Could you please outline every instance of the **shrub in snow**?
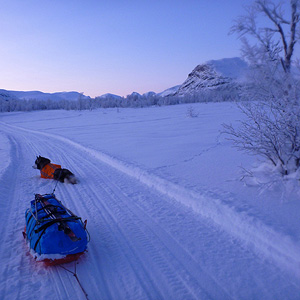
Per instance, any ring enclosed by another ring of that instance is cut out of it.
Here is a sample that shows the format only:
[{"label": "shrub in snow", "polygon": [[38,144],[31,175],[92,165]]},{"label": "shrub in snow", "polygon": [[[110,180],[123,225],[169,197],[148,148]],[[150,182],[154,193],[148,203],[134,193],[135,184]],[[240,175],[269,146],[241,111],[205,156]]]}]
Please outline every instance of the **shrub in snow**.
[{"label": "shrub in snow", "polygon": [[198,117],[199,113],[197,112],[193,106],[189,106],[187,109],[187,117],[193,118]]},{"label": "shrub in snow", "polygon": [[[238,128],[232,125],[224,124],[225,131],[233,142],[235,146],[250,153],[261,155],[271,162],[283,175],[287,175],[298,170],[300,165],[300,82],[292,77],[290,74],[278,71],[275,66],[276,71],[272,75],[266,76],[266,69],[255,72],[257,81],[252,82],[252,87],[245,90],[243,97],[245,101],[239,104],[239,106],[246,118],[240,122]],[[282,69],[280,64],[277,67]]]},{"label": "shrub in snow", "polygon": [[287,201],[291,200],[296,195],[300,196],[299,184],[300,176],[300,171],[299,169],[292,174],[282,177],[280,173],[272,164],[267,162],[268,163],[263,163],[258,166],[248,170],[243,169],[243,173],[241,179],[247,186],[251,186],[258,187],[260,194],[262,194],[271,190],[275,192],[280,197],[282,201]]},{"label": "shrub in snow", "polygon": [[[249,35],[257,39],[257,44],[251,46],[247,39],[243,38],[243,46],[242,50],[251,67],[249,74],[249,85],[243,89],[241,96],[244,101],[239,106],[245,116],[245,120],[240,121],[240,126],[224,125],[225,131],[233,142],[235,146],[250,153],[260,155],[267,159],[284,176],[298,171],[300,166],[300,81],[291,70],[291,60],[296,42],[297,42],[296,29],[299,22],[299,1],[291,0],[290,5],[291,19],[286,21],[280,5],[266,0],[258,0],[248,8],[248,15],[237,20],[236,24],[232,29],[242,37]],[[270,20],[273,27],[259,27],[255,18],[261,13]],[[284,25],[288,25],[287,33],[284,30]]]}]

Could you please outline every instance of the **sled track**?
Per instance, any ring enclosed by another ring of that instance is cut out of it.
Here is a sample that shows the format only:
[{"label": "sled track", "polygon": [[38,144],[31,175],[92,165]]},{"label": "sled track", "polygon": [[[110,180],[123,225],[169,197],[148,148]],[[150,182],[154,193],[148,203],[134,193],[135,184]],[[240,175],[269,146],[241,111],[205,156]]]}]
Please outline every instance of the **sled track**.
[{"label": "sled track", "polygon": [[[29,254],[21,235],[24,224],[24,214],[34,193],[50,193],[56,185],[54,181],[40,179],[36,171],[31,170],[28,163],[33,164],[36,155],[50,156],[53,162],[61,162],[63,166],[74,172],[80,181],[78,185],[57,184],[56,195],[67,207],[84,219],[88,219],[88,229],[91,235],[88,251],[79,261],[77,268],[78,276],[90,299],[224,299],[255,298],[257,290],[267,300],[279,296],[285,291],[272,291],[277,282],[285,282],[290,295],[299,295],[299,280],[282,272],[268,260],[264,261],[249,247],[244,248],[245,235],[228,230],[232,223],[221,226],[220,222],[227,222],[224,218],[219,220],[220,204],[217,199],[208,199],[192,193],[130,165],[119,161],[95,150],[87,148],[64,138],[4,125],[6,135],[10,137],[12,161],[2,178],[7,178],[9,185],[0,189],[1,200],[4,196],[12,200],[3,207],[5,215],[9,216],[9,230],[0,229],[5,241],[2,245],[0,255],[7,257],[8,265],[1,272],[1,281],[0,298],[25,299],[27,295],[37,298],[40,290],[53,295],[52,299],[83,299],[83,294],[72,275],[58,267],[45,268],[40,264],[35,263]],[[280,266],[290,267],[279,250]],[[236,278],[242,276],[240,282],[233,282],[231,277],[226,278],[226,274],[236,274]],[[250,290],[244,286],[255,287],[253,296],[242,292]],[[239,261],[235,270],[231,270],[232,260]],[[197,214],[182,206],[179,202],[192,208]],[[236,215],[227,207],[230,219]],[[251,278],[254,269],[258,271],[257,278]],[[263,245],[260,250],[268,257],[264,248],[271,245]],[[298,257],[289,252],[293,262]],[[14,283],[17,278],[22,278],[21,282]],[[68,268],[73,269],[74,264],[68,264]],[[186,236],[191,237],[186,244]],[[213,205],[207,207],[207,201]],[[291,258],[288,254],[286,260]]]},{"label": "sled track", "polygon": [[[226,300],[226,292],[213,280],[209,274],[205,274],[205,278],[201,278],[200,268],[190,255],[167,233],[158,225],[140,208],[132,198],[132,190],[128,196],[119,186],[123,178],[108,178],[105,171],[103,171],[104,165],[86,160],[85,167],[94,177],[93,181],[86,182],[83,178],[80,184],[87,187],[84,192],[86,201],[82,202],[87,210],[92,206],[96,212],[89,222],[97,225],[91,231],[91,236],[97,235],[97,226],[101,232],[101,236],[109,238],[101,244],[98,248],[108,246],[105,262],[108,266],[107,271],[113,266],[117,265],[122,274],[132,273],[132,275],[123,278],[124,282],[120,291],[124,291],[136,281],[135,291],[141,288],[140,295],[146,294],[151,299],[167,299],[170,294],[168,288],[160,291],[161,286],[172,287],[179,290],[182,285],[182,292],[188,287],[195,300],[201,295],[205,298],[209,298],[205,291],[208,286],[208,291],[213,294],[215,298],[221,297]],[[96,249],[91,244],[88,255],[91,261],[98,257]],[[147,261],[157,261],[157,271],[148,272]],[[76,197],[76,192],[70,195],[63,186],[61,190],[63,199]],[[116,294],[116,290],[110,290],[108,294],[110,299],[119,299],[125,296]],[[173,264],[181,265],[179,269],[183,269],[178,279],[174,274],[178,273]],[[74,172],[84,178],[87,174],[80,174],[82,168],[74,166]],[[82,210],[80,198],[77,200],[75,211]],[[75,151],[70,157],[80,160],[81,155]],[[117,282],[113,285],[109,284],[110,288],[121,284]],[[122,265],[114,263],[122,260]],[[99,273],[97,277],[101,278],[104,275]],[[127,179],[123,185],[128,185]],[[152,242],[160,240],[159,244]],[[188,283],[184,281],[189,277]],[[163,278],[158,274],[164,274]],[[205,288],[201,282],[205,282]],[[171,250],[176,249],[178,253]],[[114,273],[118,271],[109,270]],[[99,221],[103,220],[103,225]],[[125,257],[120,260],[120,256]],[[94,260],[93,264],[98,263]],[[119,184],[114,183],[112,179]]]}]

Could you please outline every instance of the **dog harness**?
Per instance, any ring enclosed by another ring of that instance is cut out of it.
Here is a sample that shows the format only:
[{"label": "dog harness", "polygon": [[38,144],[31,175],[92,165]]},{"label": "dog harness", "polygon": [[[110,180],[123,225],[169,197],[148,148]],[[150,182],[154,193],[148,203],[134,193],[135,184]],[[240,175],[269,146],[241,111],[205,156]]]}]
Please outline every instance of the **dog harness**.
[{"label": "dog harness", "polygon": [[50,163],[46,165],[40,170],[41,176],[41,178],[50,179],[54,179],[54,174],[55,170],[62,168],[61,167],[61,165],[59,165]]}]

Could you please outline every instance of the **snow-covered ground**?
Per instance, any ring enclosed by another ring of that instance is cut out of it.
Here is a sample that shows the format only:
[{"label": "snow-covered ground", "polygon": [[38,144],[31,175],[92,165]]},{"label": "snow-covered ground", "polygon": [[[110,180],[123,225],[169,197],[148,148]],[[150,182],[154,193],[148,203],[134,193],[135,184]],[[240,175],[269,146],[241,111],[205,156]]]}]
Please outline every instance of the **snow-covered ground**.
[{"label": "snow-covered ground", "polygon": [[[258,164],[257,158],[238,152],[220,132],[222,123],[235,122],[242,117],[233,103],[211,103],[134,109],[107,109],[92,111],[48,111],[21,113],[1,113],[0,118],[0,230],[1,234],[0,259],[0,299],[84,299],[84,295],[72,274],[59,267],[45,267],[32,258],[21,234],[25,224],[24,213],[35,193],[51,193],[55,185],[54,181],[41,179],[37,170],[31,168],[37,155],[49,157],[51,161],[71,170],[81,180],[78,185],[57,184],[56,195],[69,208],[88,222],[88,227],[91,237],[87,252],[79,261],[77,268],[78,277],[89,299],[300,299],[300,230],[299,221],[300,207],[299,186],[290,187],[278,182],[270,190],[262,192],[257,186],[247,186],[240,180],[242,168],[249,169]],[[191,106],[199,117],[192,118],[186,115]],[[67,268],[73,271],[74,265],[68,264]]]}]

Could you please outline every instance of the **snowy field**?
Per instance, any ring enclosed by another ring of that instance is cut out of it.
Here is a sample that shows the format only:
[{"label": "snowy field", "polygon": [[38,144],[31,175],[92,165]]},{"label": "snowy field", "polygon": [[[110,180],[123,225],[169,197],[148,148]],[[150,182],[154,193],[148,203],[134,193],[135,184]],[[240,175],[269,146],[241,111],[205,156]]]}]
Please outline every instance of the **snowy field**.
[{"label": "snowy field", "polygon": [[[0,227],[1,235],[0,258],[0,299],[86,299],[72,274],[59,267],[47,267],[34,261],[22,236],[25,220],[24,213],[36,193],[51,193],[55,185],[54,181],[40,178],[39,172],[31,167],[37,155],[45,156],[71,170],[79,179],[79,185],[57,183],[56,197],[78,215],[88,220],[88,227],[91,237],[87,253],[78,260],[77,269],[78,278],[90,299],[171,299],[300,299],[300,204],[299,183],[294,184],[275,182],[268,191],[261,190],[255,183],[255,178],[246,180],[253,185],[246,185],[241,181],[242,169],[250,169],[261,164],[257,158],[238,152],[221,133],[223,123],[234,123],[242,117],[233,103],[211,103],[132,109],[104,109],[92,111],[51,111],[7,113],[0,114]],[[191,106],[198,117],[190,118],[187,113]],[[73,271],[74,262],[65,266]]]}]

